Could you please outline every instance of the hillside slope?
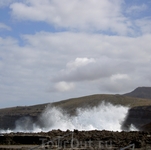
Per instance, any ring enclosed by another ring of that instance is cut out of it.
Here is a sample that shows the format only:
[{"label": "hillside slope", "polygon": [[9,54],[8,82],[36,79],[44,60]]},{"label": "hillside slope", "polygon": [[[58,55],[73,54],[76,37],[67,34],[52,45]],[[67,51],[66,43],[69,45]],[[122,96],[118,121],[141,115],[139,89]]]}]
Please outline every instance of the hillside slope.
[{"label": "hillside slope", "polygon": [[101,102],[108,102],[114,105],[118,105],[127,106],[131,108],[141,106],[150,106],[151,104],[151,100],[147,99],[143,99],[139,98],[125,96],[121,95],[101,94],[95,94],[97,95],[83,96],[85,97],[74,98],[57,102],[52,103],[53,106],[61,107],[62,109],[67,111],[69,113],[74,114],[74,110],[75,112],[76,108],[78,108],[82,107],[82,108],[98,106]]}]

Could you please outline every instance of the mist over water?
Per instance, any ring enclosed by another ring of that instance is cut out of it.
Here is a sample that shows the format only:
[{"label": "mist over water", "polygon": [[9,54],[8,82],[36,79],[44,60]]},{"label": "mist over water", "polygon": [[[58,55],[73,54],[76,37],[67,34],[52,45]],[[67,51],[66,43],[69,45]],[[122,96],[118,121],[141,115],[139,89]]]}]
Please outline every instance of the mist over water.
[{"label": "mist over water", "polygon": [[72,117],[70,116],[62,110],[58,108],[48,106],[45,111],[42,114],[39,119],[41,123],[40,124],[36,123],[33,123],[32,119],[27,117],[23,118],[22,118],[16,122],[16,128],[12,131],[8,130],[6,131],[2,131],[1,129],[1,132],[39,132],[43,131],[46,132],[54,129],[58,129],[66,131],[67,129],[72,130],[76,129],[81,130],[93,130],[95,129],[100,130],[121,131],[121,126],[128,112],[128,107],[117,105],[116,106],[109,103],[105,103],[103,102],[97,107],[81,109],[77,109],[77,115]]}]

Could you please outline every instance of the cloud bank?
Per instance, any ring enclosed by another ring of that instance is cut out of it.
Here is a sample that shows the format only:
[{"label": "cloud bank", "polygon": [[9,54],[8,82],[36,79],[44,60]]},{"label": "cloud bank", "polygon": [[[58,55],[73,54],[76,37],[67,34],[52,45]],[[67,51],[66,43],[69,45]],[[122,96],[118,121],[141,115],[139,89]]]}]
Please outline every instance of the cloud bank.
[{"label": "cloud bank", "polygon": [[[56,101],[72,97],[76,97],[98,93],[122,93],[130,91],[139,86],[151,86],[150,67],[151,60],[150,51],[151,29],[151,17],[149,13],[150,5],[146,0],[144,3],[135,3],[122,0],[116,0],[113,2],[109,0],[80,0],[61,0],[63,1],[55,0],[23,0],[21,1],[13,0],[8,2],[4,1],[0,2],[0,7],[9,9],[9,18],[11,24],[2,20],[0,22],[0,32],[4,34],[0,38],[0,88],[1,102],[2,106],[22,105]],[[33,31],[31,33],[28,27],[32,27]],[[5,36],[4,31],[7,32]]]}]

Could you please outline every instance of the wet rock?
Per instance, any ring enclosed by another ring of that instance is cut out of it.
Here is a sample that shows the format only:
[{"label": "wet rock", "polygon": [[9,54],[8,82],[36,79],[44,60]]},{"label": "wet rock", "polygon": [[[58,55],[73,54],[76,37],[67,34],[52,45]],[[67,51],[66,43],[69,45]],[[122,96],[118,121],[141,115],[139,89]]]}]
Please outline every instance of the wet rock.
[{"label": "wet rock", "polygon": [[3,136],[0,136],[0,145],[10,145],[8,146],[15,145],[37,145],[42,146],[40,145],[45,144],[45,147],[50,148],[50,147],[55,149],[56,146],[69,148],[73,147],[79,149],[98,149],[102,147],[102,149],[109,148],[118,149],[130,145],[134,144],[136,149],[143,149],[147,147],[151,147],[151,132],[139,131],[133,131],[129,132],[121,131],[123,132],[104,131],[106,130],[101,131],[97,130],[87,131],[80,131],[76,130],[72,131],[69,130],[65,131],[57,130],[53,130],[49,132],[29,133],[17,133],[3,134]]}]

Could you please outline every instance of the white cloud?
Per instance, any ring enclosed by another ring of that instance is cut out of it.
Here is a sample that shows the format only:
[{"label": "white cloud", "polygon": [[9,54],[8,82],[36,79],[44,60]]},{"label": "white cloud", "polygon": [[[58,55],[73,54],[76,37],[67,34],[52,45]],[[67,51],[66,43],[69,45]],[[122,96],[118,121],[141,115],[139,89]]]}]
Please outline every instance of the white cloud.
[{"label": "white cloud", "polygon": [[[92,61],[88,61],[90,62],[84,65],[83,64],[70,67],[69,68],[67,64],[67,69],[61,70],[61,72],[56,76],[55,76],[54,80],[59,81],[59,80],[63,80],[71,82],[71,81],[74,82],[81,81],[79,82],[85,81],[98,80],[96,79],[108,77],[113,73],[114,73],[113,68],[115,67],[116,61],[115,59],[115,62],[112,62],[112,59],[104,58],[105,57],[100,57],[99,60],[95,60],[94,58],[87,59],[89,58],[76,58],[74,62],[77,64],[77,59],[84,60],[94,60]],[[116,73],[116,69],[114,69],[115,71]],[[68,64],[70,63],[66,63]]]},{"label": "white cloud", "polygon": [[[125,73],[134,71],[135,67],[133,62],[128,62],[128,60],[118,60],[118,59],[103,57],[101,56],[96,59],[95,58],[95,63],[93,62],[83,66],[73,67],[67,67],[59,72],[53,79],[53,81],[57,82],[63,80],[69,82],[81,82],[79,83],[86,82],[102,82],[101,80],[108,79],[108,82],[110,82],[109,80],[118,82],[119,81],[123,79],[128,79],[128,77]],[[129,66],[130,65],[132,66]]]},{"label": "white cloud", "polygon": [[67,63],[67,67],[72,69],[73,67],[73,69],[78,67],[87,65],[87,64],[95,62],[95,59],[91,58],[90,59],[88,58],[76,58],[75,61]]},{"label": "white cloud", "polygon": [[19,0],[0,0],[0,7],[5,7],[10,5],[11,3],[21,1]]},{"label": "white cloud", "polygon": [[[117,0],[115,1],[109,0],[27,0],[0,0],[0,7],[9,7],[9,14],[6,8],[2,10],[12,16],[8,23],[13,23],[12,28],[8,26],[1,21],[0,26],[0,30],[12,30],[16,32],[9,32],[10,36],[6,38],[0,37],[0,85],[1,105],[7,101],[11,105],[19,105],[41,103],[59,100],[68,98],[97,93],[123,93],[132,90],[138,86],[150,86],[151,82],[150,69],[151,60],[150,49],[151,29],[150,27],[151,21],[150,17],[147,17],[149,11],[149,7],[146,2],[145,5],[128,5],[135,3],[124,0]],[[33,32],[37,32],[34,34],[30,34],[31,29],[26,28],[22,33],[21,26],[23,24],[25,20],[28,25],[33,26],[32,22],[37,26]],[[17,37],[21,34],[23,45],[11,36]],[[46,27],[40,22],[45,22]],[[49,24],[50,26],[49,32],[41,32],[48,31]],[[126,13],[123,9],[128,8]],[[23,33],[29,33],[25,35]]]},{"label": "white cloud", "polygon": [[[151,36],[150,34],[138,37],[132,38],[134,37],[114,36],[109,36],[98,34],[76,33],[67,32],[55,33],[51,33],[41,32],[34,35],[28,35],[24,36],[24,39],[31,45],[37,49],[40,49],[47,52],[52,51],[54,52],[49,57],[53,58],[53,54],[60,54],[58,53],[65,54],[61,58],[65,60],[64,65],[77,58],[96,58],[104,56],[107,58],[119,59],[137,61],[148,61],[151,57],[150,55],[148,55],[150,50],[150,46],[148,44],[150,40]],[[69,57],[66,56],[71,56]]]},{"label": "white cloud", "polygon": [[[23,35],[21,30],[20,30],[23,45],[19,46],[19,41],[18,41],[12,37],[0,38],[0,86],[1,104],[6,100],[13,103],[20,100],[20,103],[40,103],[64,99],[66,98],[97,93],[123,93],[132,90],[138,86],[150,86],[151,82],[150,69],[151,60],[150,49],[151,34],[150,21],[150,17],[142,17],[145,13],[133,21],[131,16],[127,18],[123,12],[123,4],[124,0],[117,0],[113,1],[109,0],[60,0],[62,1],[56,0],[27,0],[9,1],[9,4],[4,0],[0,2],[0,6],[10,6],[12,18],[10,20],[21,29],[18,23],[15,19],[19,19],[19,21],[28,21],[28,24],[32,26],[32,21],[37,21],[37,25],[36,34],[29,34]],[[46,28],[41,28],[38,21],[46,22],[49,27],[55,28],[55,31],[50,29],[53,32],[42,32],[48,30]],[[138,12],[145,11],[146,6],[141,7],[132,7],[127,11],[132,12]],[[0,27],[1,29],[10,30],[11,28],[1,22]],[[14,36],[18,37],[18,31],[16,31]],[[25,29],[23,33],[27,33]],[[13,30],[14,24],[11,29]]]},{"label": "white cloud", "polygon": [[[26,103],[25,99],[32,100],[31,103],[41,103],[41,101],[46,102],[84,95],[87,95],[95,93],[101,93],[105,92],[118,93],[128,91],[138,86],[147,86],[151,84],[150,69],[151,58],[150,51],[150,44],[151,36],[150,34],[139,37],[133,38],[118,36],[108,36],[97,34],[75,33],[64,32],[60,33],[51,33],[41,32],[34,35],[29,35],[23,36],[23,40],[27,40],[23,48],[19,46],[17,41],[11,38],[0,38],[0,47],[1,51],[0,56],[0,83],[1,102],[3,99],[10,101],[16,101],[21,100],[20,103]],[[64,91],[64,94],[59,94]],[[127,74],[128,78],[125,78]],[[50,93],[46,91],[51,91]]]},{"label": "white cloud", "polygon": [[0,22],[0,30],[11,30],[11,27],[8,26],[3,23]]},{"label": "white cloud", "polygon": [[140,30],[143,35],[146,34],[147,34],[151,33],[151,18],[147,17],[148,18],[138,19],[136,20],[135,23],[137,27],[139,27]]},{"label": "white cloud", "polygon": [[[23,20],[38,21],[42,21],[47,23],[53,26],[57,29],[64,29],[69,31],[88,32],[97,32],[104,33],[110,35],[110,34],[125,35],[137,36],[141,35],[146,32],[146,28],[144,29],[144,24],[138,22],[138,20],[143,19],[146,23],[150,23],[150,19],[149,17],[145,19],[145,16],[141,16],[141,12],[149,10],[147,4],[129,6],[126,1],[122,0],[117,0],[113,1],[107,0],[80,0],[82,1],[76,0],[61,0],[63,1],[55,0],[42,0],[44,1],[38,0],[25,0],[23,1],[15,2],[10,5],[11,10],[11,14],[14,19]],[[146,25],[145,25],[148,29],[150,27]],[[123,9],[126,7],[126,10]]]},{"label": "white cloud", "polygon": [[115,74],[111,76],[111,80],[113,81],[122,80],[126,80],[124,79],[128,80],[129,78],[130,77],[126,74]]},{"label": "white cloud", "polygon": [[0,38],[0,47],[1,51],[0,56],[0,85],[1,105],[3,102],[3,100],[9,103],[9,101],[13,105],[15,105],[15,102],[25,104],[27,99],[30,104],[38,103],[38,101],[46,98],[48,100],[47,94],[46,92],[47,88],[47,84],[46,80],[49,81],[50,75],[49,73],[53,70],[51,66],[51,61],[47,60],[46,59],[47,54],[45,54],[41,55],[40,51],[37,51],[33,48],[26,46],[28,47],[19,47],[17,41],[11,38]]},{"label": "white cloud", "polygon": [[74,89],[75,85],[72,83],[67,82],[63,81],[56,83],[54,87],[56,91],[61,92],[69,91]]},{"label": "white cloud", "polygon": [[112,2],[113,1],[107,0],[80,0],[82,1],[76,0],[61,0],[63,1],[57,0],[42,0],[44,1],[38,0],[26,0],[26,3],[20,2],[17,3],[13,3],[10,7],[12,10],[12,16],[20,20],[21,20],[44,21],[61,28],[65,28],[73,30],[98,31],[109,31],[114,33],[123,34],[131,33],[133,31],[129,28],[130,24],[130,23],[127,18],[123,16],[122,12],[121,7],[123,0],[116,0]]},{"label": "white cloud", "polygon": [[129,13],[138,13],[144,11],[148,8],[147,5],[143,4],[141,5],[132,5],[132,6],[128,8],[126,12]]},{"label": "white cloud", "polygon": [[[119,73],[124,74],[122,73],[132,72],[138,68],[134,66],[148,63],[150,61],[151,57],[149,54],[150,50],[149,42],[151,38],[151,35],[145,35],[141,37],[134,38],[113,36],[104,36],[96,34],[72,33],[67,32],[50,34],[48,33],[42,32],[33,36],[24,36],[27,41],[37,49],[42,49],[43,53],[47,51],[47,57],[49,57],[51,61],[55,63],[57,60],[57,64],[61,64],[57,68],[60,69],[52,78],[55,82],[62,81],[72,82],[97,80],[101,78],[109,77],[112,75]],[[52,51],[51,56],[49,51]]]}]

